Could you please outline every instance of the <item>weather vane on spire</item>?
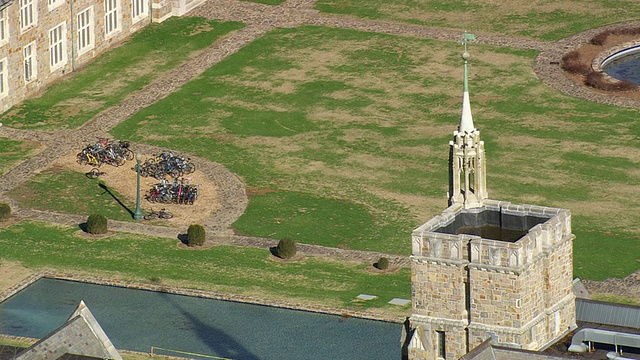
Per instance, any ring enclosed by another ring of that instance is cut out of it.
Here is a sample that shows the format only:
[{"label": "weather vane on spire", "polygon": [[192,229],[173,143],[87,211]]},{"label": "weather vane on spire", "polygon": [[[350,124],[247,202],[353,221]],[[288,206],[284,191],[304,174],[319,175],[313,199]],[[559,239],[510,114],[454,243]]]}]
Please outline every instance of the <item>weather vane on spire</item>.
[{"label": "weather vane on spire", "polygon": [[474,34],[469,33],[465,30],[463,37],[463,39],[460,43],[464,45],[464,53],[467,53],[467,43],[476,41],[476,38]]}]

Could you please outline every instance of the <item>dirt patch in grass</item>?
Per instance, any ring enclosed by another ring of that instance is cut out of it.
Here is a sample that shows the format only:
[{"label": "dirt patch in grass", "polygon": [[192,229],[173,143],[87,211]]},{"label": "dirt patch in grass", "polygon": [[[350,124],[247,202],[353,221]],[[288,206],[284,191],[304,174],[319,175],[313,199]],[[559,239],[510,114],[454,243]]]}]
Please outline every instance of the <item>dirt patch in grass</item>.
[{"label": "dirt patch in grass", "polygon": [[[159,182],[154,178],[147,178],[141,177],[141,205],[143,213],[164,208],[174,214],[173,219],[163,220],[162,224],[179,227],[187,226],[194,223],[203,224],[220,206],[217,186],[202,172],[198,170],[184,178],[190,178],[190,184],[199,184],[199,197],[193,205],[168,204],[150,203],[144,199],[144,194]],[[136,195],[136,172],[132,169],[135,165],[135,161],[128,161],[125,165],[118,167],[104,165],[99,169],[106,173],[99,178],[105,182],[107,187],[114,189],[135,205]],[[76,162],[76,155],[72,154],[59,159],[53,164],[53,168],[60,168],[85,173],[92,168],[86,165],[81,165]],[[142,159],[146,159],[151,154],[143,154]]]}]

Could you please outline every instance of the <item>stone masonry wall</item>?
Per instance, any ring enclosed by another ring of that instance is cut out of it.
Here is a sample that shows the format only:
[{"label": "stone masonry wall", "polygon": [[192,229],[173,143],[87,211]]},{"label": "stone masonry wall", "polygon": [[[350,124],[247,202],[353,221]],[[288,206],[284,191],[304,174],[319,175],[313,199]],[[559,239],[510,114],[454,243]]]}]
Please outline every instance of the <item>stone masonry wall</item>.
[{"label": "stone masonry wall", "polygon": [[452,320],[466,320],[465,301],[465,291],[464,284],[466,277],[466,271],[463,266],[458,266],[425,262],[412,261],[412,298],[414,314],[421,315],[444,318]]}]

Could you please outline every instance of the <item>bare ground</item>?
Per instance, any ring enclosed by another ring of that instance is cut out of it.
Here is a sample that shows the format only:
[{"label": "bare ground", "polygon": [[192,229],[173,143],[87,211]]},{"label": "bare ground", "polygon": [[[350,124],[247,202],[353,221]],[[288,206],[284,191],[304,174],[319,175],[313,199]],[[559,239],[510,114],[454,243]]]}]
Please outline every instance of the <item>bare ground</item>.
[{"label": "bare ground", "polygon": [[[163,223],[173,226],[182,227],[195,223],[204,223],[219,207],[218,190],[215,184],[200,171],[197,170],[185,177],[192,184],[199,184],[199,199],[192,205],[150,203],[144,199],[144,193],[159,182],[154,178],[147,178],[141,177],[141,206],[144,213],[153,210],[159,210],[164,208],[175,216]],[[104,165],[99,169],[107,173],[100,177],[108,187],[113,188],[134,204],[136,197],[136,172],[132,169],[136,162],[130,161],[119,167]],[[92,168],[87,165],[81,165],[77,163],[75,154],[71,154],[55,161],[54,166],[83,173],[87,172]],[[151,154],[143,154],[143,160]]]}]

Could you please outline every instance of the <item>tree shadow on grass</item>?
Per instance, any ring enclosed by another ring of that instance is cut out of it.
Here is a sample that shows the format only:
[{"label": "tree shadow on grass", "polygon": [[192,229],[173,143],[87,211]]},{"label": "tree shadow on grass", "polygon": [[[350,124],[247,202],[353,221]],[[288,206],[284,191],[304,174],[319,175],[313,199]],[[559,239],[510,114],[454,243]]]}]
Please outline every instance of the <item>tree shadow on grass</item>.
[{"label": "tree shadow on grass", "polygon": [[108,194],[124,209],[129,213],[132,218],[133,218],[134,214],[134,212],[130,209],[119,199],[115,196],[105,184],[100,183],[99,186],[102,189]]}]

